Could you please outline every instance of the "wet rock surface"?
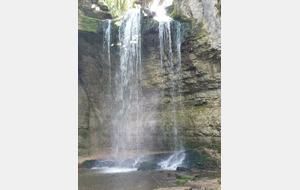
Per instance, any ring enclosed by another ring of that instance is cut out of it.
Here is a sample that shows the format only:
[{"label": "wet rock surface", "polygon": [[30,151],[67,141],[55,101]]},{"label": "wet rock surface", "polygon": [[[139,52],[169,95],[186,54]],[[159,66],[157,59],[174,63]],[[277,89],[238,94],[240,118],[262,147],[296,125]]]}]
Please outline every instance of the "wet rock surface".
[{"label": "wet rock surface", "polygon": [[[181,77],[176,73],[176,85],[180,87],[181,94],[175,97],[175,104],[181,108],[175,111],[178,129],[178,136],[186,149],[205,147],[220,151],[221,143],[221,54],[219,44],[220,36],[212,33],[210,26],[216,24],[217,32],[220,25],[215,1],[210,4],[204,0],[196,12],[197,5],[190,7],[192,0],[178,3],[174,5],[170,11],[176,9],[182,16],[192,20],[180,20],[183,40],[181,47]],[[107,53],[103,51],[103,36],[101,32],[93,33],[93,29],[88,25],[89,32],[79,30],[79,58],[78,62],[79,72],[79,106],[78,110],[79,120],[78,125],[79,135],[78,140],[79,156],[86,156],[100,152],[109,151],[111,146],[112,122],[111,118],[114,107],[114,100],[108,92],[108,63],[105,58]],[[174,149],[174,133],[172,129],[174,124],[173,117],[174,113],[170,91],[172,87],[170,70],[165,65],[165,73],[161,76],[160,69],[160,58],[158,32],[158,23],[151,18],[144,17],[142,21],[142,79],[141,83],[143,96],[141,117],[143,122],[144,133],[139,135],[143,137],[139,146],[151,151],[170,150]],[[119,60],[118,55],[119,47],[115,45],[111,47],[111,54],[112,74],[118,69]],[[114,36],[112,40],[112,44],[118,44],[118,28],[114,25]],[[187,12],[183,14],[183,6],[189,7]],[[202,169],[213,164],[199,165]],[[195,13],[188,18],[188,12]],[[169,57],[163,57],[167,64]],[[111,79],[114,81],[114,74]]]},{"label": "wet rock surface", "polygon": [[97,162],[97,160],[86,160],[88,161],[84,161],[82,164],[83,167],[91,169],[89,168],[91,168],[95,166]]},{"label": "wet rock surface", "polygon": [[158,168],[158,167],[157,163],[153,162],[142,162],[138,168],[137,170],[139,171],[143,171],[154,170]]},{"label": "wet rock surface", "polygon": [[[221,166],[220,163],[220,159],[210,155],[208,152],[203,149],[202,150],[194,149],[196,150],[184,151],[176,154],[172,153],[146,155],[119,160],[110,159],[108,160],[86,160],[81,164],[86,168],[95,168],[99,169],[104,168],[110,168],[114,167],[123,168],[135,168],[139,171],[141,170],[143,171],[165,169],[171,169],[174,164],[173,170],[177,172],[168,174],[171,178],[175,176],[178,179],[189,179],[192,177],[197,177],[197,175],[201,173],[205,173],[208,171],[219,171]],[[184,159],[179,161],[182,155]]]}]

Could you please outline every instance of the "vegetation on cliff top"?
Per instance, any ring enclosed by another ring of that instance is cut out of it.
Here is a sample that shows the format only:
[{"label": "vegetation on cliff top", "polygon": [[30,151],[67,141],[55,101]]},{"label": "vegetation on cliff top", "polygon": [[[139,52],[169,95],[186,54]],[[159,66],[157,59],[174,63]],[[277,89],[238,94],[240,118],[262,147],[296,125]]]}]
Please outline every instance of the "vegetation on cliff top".
[{"label": "vegetation on cliff top", "polygon": [[78,29],[84,30],[85,31],[97,33],[98,31],[98,27],[99,19],[97,19],[89,17],[83,15],[82,13],[78,12]]}]

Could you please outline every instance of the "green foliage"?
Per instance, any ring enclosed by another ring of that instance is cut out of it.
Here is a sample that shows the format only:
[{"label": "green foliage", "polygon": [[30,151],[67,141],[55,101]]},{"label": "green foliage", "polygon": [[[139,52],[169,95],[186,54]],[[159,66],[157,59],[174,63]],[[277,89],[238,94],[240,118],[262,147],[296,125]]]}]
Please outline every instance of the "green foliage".
[{"label": "green foliage", "polygon": [[105,1],[109,8],[109,9],[113,15],[113,17],[117,17],[123,15],[131,6],[132,8],[133,0],[107,0]]},{"label": "green foliage", "polygon": [[188,182],[184,179],[176,179],[176,183],[181,184],[187,183]]}]

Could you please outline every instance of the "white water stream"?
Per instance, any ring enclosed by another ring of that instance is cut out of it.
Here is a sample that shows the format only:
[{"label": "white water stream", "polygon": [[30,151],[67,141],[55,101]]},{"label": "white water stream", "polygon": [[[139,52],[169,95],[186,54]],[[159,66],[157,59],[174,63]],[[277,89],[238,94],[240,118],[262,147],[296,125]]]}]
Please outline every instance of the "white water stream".
[{"label": "white water stream", "polygon": [[[111,24],[111,20],[104,20],[102,21],[103,29],[103,51],[107,50],[106,51],[106,52],[102,52],[104,53],[104,56],[107,52],[107,57],[109,70],[109,87],[108,91],[111,93],[111,75],[111,57],[110,53],[111,43],[111,29],[112,31]],[[105,46],[106,43],[106,48]]]},{"label": "white water stream", "polygon": [[127,150],[131,149],[138,150],[141,136],[141,127],[142,123],[140,115],[141,109],[141,101],[142,91],[140,81],[141,83],[141,11],[137,7],[136,9],[129,9],[126,14],[119,29],[120,53],[120,61],[118,70],[116,74],[116,98],[115,100],[117,108],[117,112],[113,119],[113,123],[114,133],[112,138],[113,140],[113,148],[116,152],[116,157],[118,157],[119,150]]},{"label": "white water stream", "polygon": [[[171,85],[170,92],[172,104],[173,123],[174,143],[174,150],[177,151],[183,150],[182,142],[178,136],[178,129],[177,116],[176,112],[180,111],[182,106],[181,95],[180,84],[179,86],[178,81],[181,77],[181,33],[180,31],[181,25],[178,21],[172,20],[169,16],[169,19],[159,19],[159,31],[160,59],[160,63],[161,75],[165,75],[167,69],[170,71],[171,75],[169,78]],[[173,37],[175,45],[175,52],[173,53],[172,41],[172,37]],[[166,54],[168,58],[168,61],[164,62],[164,57]],[[173,57],[174,57],[174,53],[177,54],[176,60],[175,64]],[[172,30],[175,34],[172,35]]]},{"label": "white water stream", "polygon": [[111,160],[99,160],[97,164],[91,169],[99,170],[100,173],[122,173],[136,171],[138,170],[138,168],[142,162],[156,162],[159,170],[176,170],[176,168],[182,165],[186,155],[183,150],[182,151],[170,155],[161,159],[159,159],[155,161],[151,155],[144,155],[137,157],[129,158],[125,159]]}]

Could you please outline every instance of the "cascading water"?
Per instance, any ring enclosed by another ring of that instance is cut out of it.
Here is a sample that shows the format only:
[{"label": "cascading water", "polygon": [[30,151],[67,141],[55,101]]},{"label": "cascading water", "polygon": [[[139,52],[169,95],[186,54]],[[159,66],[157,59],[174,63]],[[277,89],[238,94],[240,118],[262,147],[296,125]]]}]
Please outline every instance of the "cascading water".
[{"label": "cascading water", "polygon": [[182,164],[185,158],[186,154],[185,155],[184,151],[181,151],[171,155],[168,159],[163,161],[157,164],[163,169],[166,170],[176,170],[176,168]]},{"label": "cascading water", "polygon": [[[171,97],[173,109],[172,108],[173,115],[173,119],[174,141],[174,150],[177,151],[182,150],[182,144],[180,140],[179,138],[178,140],[178,133],[176,111],[181,108],[181,100],[180,87],[181,86],[176,83],[179,77],[181,77],[181,58],[180,49],[181,43],[180,36],[180,23],[176,21],[173,20],[169,21],[161,21],[159,24],[159,36],[160,44],[161,70],[163,75],[165,73],[164,68],[165,67],[163,58],[165,53],[165,46],[167,49],[166,54],[169,59],[169,63],[168,68],[171,74],[170,76],[171,86],[172,86],[170,90]],[[172,43],[171,26],[170,22],[173,22],[176,27],[176,33],[177,33],[175,37],[176,39],[175,41],[176,45],[177,61],[176,65],[177,69],[175,67],[173,57]],[[175,101],[177,94],[179,97],[179,105],[180,106],[176,105],[176,99]],[[163,45],[166,44],[166,46]]]},{"label": "cascading water", "polygon": [[[149,156],[141,156],[133,158],[122,159],[119,155],[119,151],[138,150],[143,147],[139,146],[143,136],[141,117],[142,112],[141,105],[142,90],[141,87],[142,72],[141,57],[141,10],[137,8],[128,10],[119,28],[119,42],[120,48],[119,55],[120,57],[119,68],[117,68],[115,80],[116,93],[114,109],[116,110],[113,120],[112,146],[115,151],[115,160],[109,160],[99,161],[98,165],[93,169],[102,169],[102,173],[111,173],[136,171],[141,162],[149,160]],[[171,86],[170,91],[172,103],[174,143],[174,150],[176,153],[167,155],[162,159],[155,161],[161,169],[168,170],[174,170],[183,163],[185,156],[180,138],[178,138],[178,128],[176,111],[181,108],[181,101],[180,86],[176,83],[181,76],[181,42],[180,23],[163,14],[163,19],[159,21],[160,58],[160,62],[162,74],[166,74],[165,69],[169,71],[169,79]],[[111,88],[111,68],[110,57],[111,35],[111,20],[104,21],[106,27],[103,27],[104,39],[103,49],[107,48],[107,52],[109,67],[109,72],[110,90]],[[168,56],[168,61],[164,62],[164,55]],[[180,97],[178,106],[177,100]],[[172,37],[174,46],[172,46]]]},{"label": "cascading water", "polygon": [[[107,51],[107,56],[109,71],[109,88],[108,90],[111,94],[111,58],[110,54],[111,40],[111,20],[104,20],[102,21],[103,31],[103,50],[104,56]],[[106,48],[105,46],[106,43]],[[106,52],[105,51],[106,49]]]},{"label": "cascading water", "polygon": [[140,83],[141,77],[141,13],[140,9],[129,9],[126,14],[119,29],[120,51],[120,62],[119,69],[116,75],[116,102],[117,112],[113,120],[114,128],[113,147],[116,151],[116,157],[118,157],[118,151],[120,150],[139,149],[139,142],[141,134],[140,126],[141,127],[140,115],[141,113],[140,104],[142,92]]},{"label": "cascading water", "polygon": [[[181,77],[181,32],[180,27],[181,29],[181,24],[174,20],[164,14],[159,17],[154,18],[159,21],[159,29],[160,63],[161,73],[164,77],[165,71],[165,66],[171,72],[169,78],[171,85],[170,92],[172,104],[173,122],[174,144],[174,151],[182,151],[183,149],[182,143],[180,138],[178,138],[178,131],[177,116],[176,112],[180,111],[182,107],[180,84],[179,86],[178,81]],[[161,163],[162,168],[166,169],[175,168],[184,160],[185,156],[184,152],[180,152],[173,155],[167,160]],[[172,42],[172,29],[171,24],[173,27],[176,35],[173,35],[174,40],[175,44],[175,54],[177,54],[176,61],[174,65]],[[168,63],[164,63],[164,55],[166,54],[168,58]],[[179,103],[176,103],[176,98],[177,98]],[[179,113],[182,114],[182,112]]]},{"label": "cascading water", "polygon": [[181,151],[174,154],[167,153],[158,155],[145,155],[123,159],[105,160],[98,160],[97,162],[92,169],[96,169],[100,170],[101,173],[115,173],[128,172],[137,171],[140,164],[144,162],[157,163],[157,169],[166,170],[176,170],[177,166],[182,166],[186,155],[184,151]]}]

